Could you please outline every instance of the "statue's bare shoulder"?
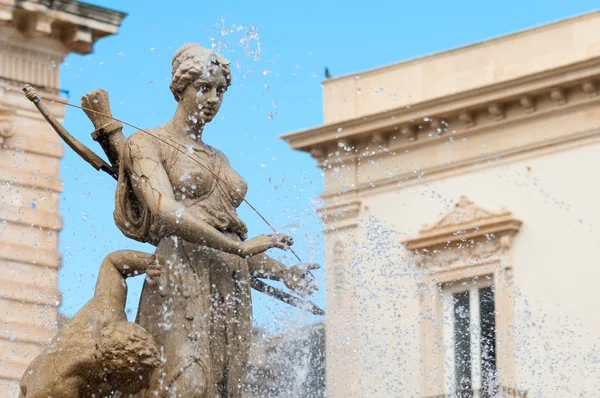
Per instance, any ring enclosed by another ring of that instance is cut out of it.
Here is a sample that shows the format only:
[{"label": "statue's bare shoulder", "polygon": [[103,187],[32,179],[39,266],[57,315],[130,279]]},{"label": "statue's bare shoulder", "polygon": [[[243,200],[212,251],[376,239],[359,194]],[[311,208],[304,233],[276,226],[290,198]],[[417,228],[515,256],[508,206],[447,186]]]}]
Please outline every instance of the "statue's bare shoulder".
[{"label": "statue's bare shoulder", "polygon": [[150,131],[137,131],[133,133],[127,138],[126,157],[128,157],[130,161],[134,159],[138,159],[151,158],[156,159],[160,155],[162,144],[160,140],[156,138],[156,131],[148,130]]},{"label": "statue's bare shoulder", "polygon": [[230,162],[228,157],[227,157],[225,153],[220,150],[216,148],[211,146],[211,148],[215,153],[218,158],[227,165],[230,166]]}]

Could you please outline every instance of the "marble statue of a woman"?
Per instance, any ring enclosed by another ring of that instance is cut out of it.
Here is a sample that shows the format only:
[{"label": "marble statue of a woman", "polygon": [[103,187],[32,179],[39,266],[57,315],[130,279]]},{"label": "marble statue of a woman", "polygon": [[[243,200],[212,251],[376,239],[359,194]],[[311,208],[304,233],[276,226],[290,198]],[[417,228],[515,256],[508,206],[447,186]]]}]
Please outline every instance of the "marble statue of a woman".
[{"label": "marble statue of a woman", "polygon": [[164,268],[159,284],[144,286],[136,321],[151,334],[162,351],[162,362],[152,375],[149,387],[135,397],[206,397],[233,398],[241,396],[251,334],[252,312],[249,277],[253,276],[283,281],[289,288],[311,292],[315,288],[308,278],[305,264],[289,268],[262,253],[269,248],[285,249],[293,243],[292,238],[281,234],[263,235],[247,240],[247,227],[235,212],[247,190],[246,181],[232,168],[225,154],[203,142],[202,136],[205,125],[216,116],[231,80],[230,64],[222,56],[197,44],[185,44],[174,55],[170,88],[178,104],[174,116],[165,124],[149,130],[135,132],[126,141],[119,163],[119,182],[117,186],[115,218],[118,227],[129,237],[157,245],[156,255]]}]

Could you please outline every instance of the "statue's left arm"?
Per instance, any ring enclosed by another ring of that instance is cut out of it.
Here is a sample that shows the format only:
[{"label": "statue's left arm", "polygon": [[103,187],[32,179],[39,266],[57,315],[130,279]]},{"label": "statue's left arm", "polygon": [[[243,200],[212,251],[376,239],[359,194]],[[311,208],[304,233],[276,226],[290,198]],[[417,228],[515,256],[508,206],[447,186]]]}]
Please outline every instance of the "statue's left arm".
[{"label": "statue's left arm", "polygon": [[101,264],[94,293],[94,297],[109,297],[122,303],[124,307],[127,294],[127,286],[125,283],[125,278],[141,274],[146,273],[152,282],[160,275],[160,267],[156,262],[154,255],[133,250],[118,250],[107,255]]},{"label": "statue's left arm", "polygon": [[290,268],[266,254],[263,253],[253,256],[248,259],[248,264],[250,275],[255,278],[269,279],[283,282],[289,288],[303,294],[310,294],[319,289],[309,271],[320,268],[319,264],[299,264]]}]

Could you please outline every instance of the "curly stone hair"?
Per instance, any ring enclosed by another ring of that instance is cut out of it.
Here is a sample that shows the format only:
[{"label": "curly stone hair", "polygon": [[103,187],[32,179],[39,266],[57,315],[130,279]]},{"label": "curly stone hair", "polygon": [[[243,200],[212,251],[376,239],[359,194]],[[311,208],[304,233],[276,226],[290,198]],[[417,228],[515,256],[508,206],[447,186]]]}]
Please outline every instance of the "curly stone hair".
[{"label": "curly stone hair", "polygon": [[150,334],[143,328],[137,324],[124,321],[111,323],[104,327],[100,333],[100,337],[96,343],[96,358],[103,368],[109,383],[123,393],[133,394],[146,387],[151,372],[160,365],[160,355],[158,347]]},{"label": "curly stone hair", "polygon": [[195,80],[201,77],[207,77],[216,71],[224,74],[228,87],[231,83],[231,77],[230,62],[219,54],[196,43],[185,43],[175,53],[172,60],[172,77],[170,87],[176,101],[179,102],[186,87]]}]

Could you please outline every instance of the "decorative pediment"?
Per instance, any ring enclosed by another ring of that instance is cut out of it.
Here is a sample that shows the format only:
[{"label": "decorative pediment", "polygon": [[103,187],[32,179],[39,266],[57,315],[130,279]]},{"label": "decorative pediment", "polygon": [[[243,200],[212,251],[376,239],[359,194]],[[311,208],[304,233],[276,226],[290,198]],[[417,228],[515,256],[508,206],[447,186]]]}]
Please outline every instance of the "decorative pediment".
[{"label": "decorative pediment", "polygon": [[482,220],[496,216],[500,216],[508,212],[495,213],[477,205],[466,196],[462,195],[451,211],[446,214],[439,220],[430,226],[426,225],[421,229],[420,233],[426,233],[448,226],[458,226],[475,221]]},{"label": "decorative pediment", "polygon": [[434,224],[425,226],[421,229],[418,237],[404,242],[408,250],[414,250],[437,246],[447,245],[450,243],[463,240],[493,235],[499,236],[507,233],[514,234],[518,231],[522,222],[513,217],[511,213],[505,210],[498,212],[493,212],[476,204],[463,195],[450,211]]}]

